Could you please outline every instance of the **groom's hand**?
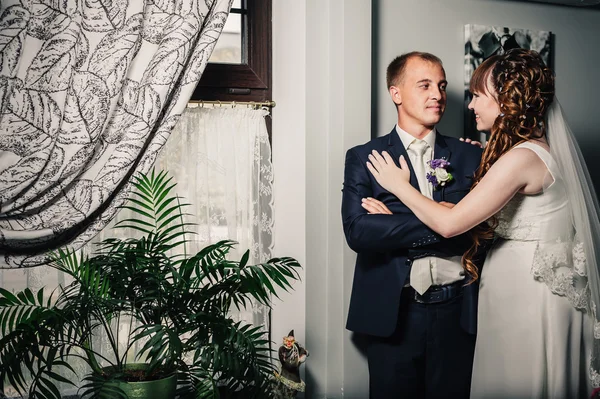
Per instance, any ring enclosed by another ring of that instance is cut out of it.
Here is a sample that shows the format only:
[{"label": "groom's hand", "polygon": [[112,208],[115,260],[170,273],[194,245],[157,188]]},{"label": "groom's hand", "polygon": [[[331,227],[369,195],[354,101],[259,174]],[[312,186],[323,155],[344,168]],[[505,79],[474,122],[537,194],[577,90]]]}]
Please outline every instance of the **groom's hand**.
[{"label": "groom's hand", "polygon": [[448,202],[442,201],[443,202],[439,202],[439,204],[444,206],[450,209],[452,209],[456,204]]},{"label": "groom's hand", "polygon": [[380,201],[370,197],[362,199],[362,207],[370,214],[389,214],[389,215],[393,214],[387,207],[384,203]]}]

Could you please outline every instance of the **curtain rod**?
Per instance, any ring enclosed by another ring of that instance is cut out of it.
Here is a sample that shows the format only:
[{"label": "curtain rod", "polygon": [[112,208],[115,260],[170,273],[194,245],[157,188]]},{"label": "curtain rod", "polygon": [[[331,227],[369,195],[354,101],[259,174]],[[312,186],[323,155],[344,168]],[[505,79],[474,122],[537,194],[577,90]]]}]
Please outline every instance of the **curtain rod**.
[{"label": "curtain rod", "polygon": [[203,107],[206,103],[206,105],[212,105],[221,107],[224,106],[231,106],[232,108],[238,106],[244,106],[251,107],[256,109],[264,107],[268,108],[272,108],[276,106],[276,102],[271,100],[271,101],[258,102],[230,101],[221,101],[191,100],[188,102],[188,106],[191,104],[197,104],[199,107]]}]

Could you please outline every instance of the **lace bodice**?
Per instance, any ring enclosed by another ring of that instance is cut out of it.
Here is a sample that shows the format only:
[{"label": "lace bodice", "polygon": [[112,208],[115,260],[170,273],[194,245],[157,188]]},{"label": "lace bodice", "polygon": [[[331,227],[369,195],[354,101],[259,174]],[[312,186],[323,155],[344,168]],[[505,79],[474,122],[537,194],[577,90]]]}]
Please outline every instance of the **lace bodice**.
[{"label": "lace bodice", "polygon": [[541,146],[525,141],[514,148],[526,148],[535,152],[544,162],[554,180],[542,193],[532,195],[516,194],[501,211],[496,214],[499,223],[495,231],[498,236],[505,239],[523,241],[536,241],[549,238],[548,234],[552,226],[559,224],[564,226],[570,216],[566,193],[560,172],[550,154]]}]

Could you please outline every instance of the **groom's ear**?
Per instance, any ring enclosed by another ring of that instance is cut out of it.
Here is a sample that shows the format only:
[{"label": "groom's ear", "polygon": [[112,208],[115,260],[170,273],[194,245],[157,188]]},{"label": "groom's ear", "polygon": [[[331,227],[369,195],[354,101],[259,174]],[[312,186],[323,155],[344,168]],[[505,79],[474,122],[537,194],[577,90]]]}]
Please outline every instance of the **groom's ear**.
[{"label": "groom's ear", "polygon": [[391,97],[393,101],[396,105],[400,105],[402,104],[402,100],[400,91],[398,87],[396,86],[390,86],[389,88],[389,92]]}]

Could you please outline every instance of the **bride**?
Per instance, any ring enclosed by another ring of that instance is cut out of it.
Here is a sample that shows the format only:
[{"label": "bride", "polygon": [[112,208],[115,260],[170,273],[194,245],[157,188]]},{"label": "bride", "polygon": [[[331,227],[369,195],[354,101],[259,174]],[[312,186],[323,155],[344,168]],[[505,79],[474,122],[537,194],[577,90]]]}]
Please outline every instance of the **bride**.
[{"label": "bride", "polygon": [[[554,76],[537,52],[515,48],[504,55],[490,57],[477,68],[470,84],[473,98],[468,108],[475,112],[478,130],[491,132],[470,193],[457,204],[437,203],[423,196],[409,184],[410,173],[406,159],[400,157],[399,168],[389,154],[373,152],[367,166],[380,185],[395,195],[428,226],[446,238],[471,230],[474,241],[472,248],[463,256],[464,270],[475,279],[481,277],[478,316],[478,330],[471,390],[471,398],[588,398],[592,387],[600,385],[598,349],[600,345],[594,338],[596,307],[600,299],[600,280],[596,253],[600,232],[597,199],[579,149],[564,119],[559,105],[554,96]],[[493,236],[494,240],[480,274],[472,259],[478,248]],[[380,201],[369,198],[363,200],[363,207],[370,213],[390,213]],[[441,175],[452,172],[450,165],[436,172]],[[428,173],[429,181],[437,179],[435,168]]]}]

